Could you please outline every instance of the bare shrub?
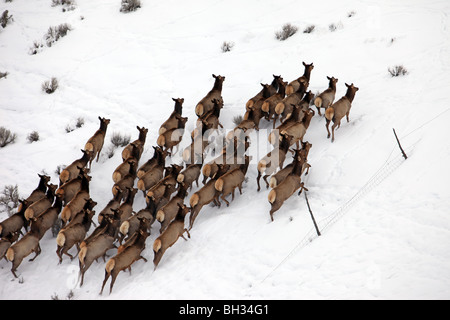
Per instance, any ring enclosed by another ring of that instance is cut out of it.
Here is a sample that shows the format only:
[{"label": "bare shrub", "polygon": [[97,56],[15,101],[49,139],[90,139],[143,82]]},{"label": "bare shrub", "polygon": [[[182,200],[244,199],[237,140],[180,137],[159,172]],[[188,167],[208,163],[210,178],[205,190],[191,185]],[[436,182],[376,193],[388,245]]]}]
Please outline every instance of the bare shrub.
[{"label": "bare shrub", "polygon": [[14,143],[17,136],[15,133],[11,133],[11,131],[3,127],[0,127],[0,147],[2,148],[11,143]]},{"label": "bare shrub", "polygon": [[333,32],[339,29],[342,29],[343,27],[343,26],[342,22],[337,22],[339,23],[331,23],[328,27],[331,32]]},{"label": "bare shrub", "polygon": [[238,116],[234,116],[232,122],[233,120],[233,122],[235,125],[239,125],[243,120],[243,116],[241,115],[236,115]]},{"label": "bare shrub", "polygon": [[4,207],[9,217],[10,216],[14,213],[14,212],[17,207],[18,209],[19,201],[19,196],[18,187],[17,185],[13,186],[11,185],[7,185],[9,186],[5,186],[0,197],[0,206]]},{"label": "bare shrub", "polygon": [[28,142],[30,143],[38,141],[40,139],[39,134],[37,131],[34,131],[30,133],[27,137]]},{"label": "bare shrub", "polygon": [[408,72],[406,68],[402,65],[398,65],[393,67],[388,68],[388,70],[392,77],[402,76],[407,74]]},{"label": "bare shrub", "polygon": [[122,0],[120,12],[129,12],[136,11],[139,7],[140,9],[141,5],[140,0]]},{"label": "bare shrub", "polygon": [[354,16],[356,13],[356,11],[351,10],[353,11],[348,12],[347,17],[349,17],[349,18]]},{"label": "bare shrub", "polygon": [[48,94],[51,94],[55,92],[58,87],[59,86],[58,81],[55,77],[52,77],[51,80],[47,81],[45,81],[42,85],[42,90]]},{"label": "bare shrub", "polygon": [[69,24],[65,23],[57,26],[51,27],[50,26],[47,32],[44,36],[44,38],[46,41],[47,46],[50,47],[57,41],[61,38],[67,35],[67,34],[72,28]]},{"label": "bare shrub", "polygon": [[34,41],[32,46],[29,51],[30,54],[33,55],[34,55],[42,51],[42,49],[44,46],[41,42],[37,41]]},{"label": "bare shrub", "polygon": [[63,165],[58,165],[56,169],[55,168],[55,173],[59,178],[60,173],[61,175],[62,169],[63,171],[66,167],[66,165],[62,164]]},{"label": "bare shrub", "polygon": [[5,10],[0,17],[0,24],[3,28],[7,28],[6,27],[13,19],[12,20],[12,15],[8,15],[9,11],[7,10]]},{"label": "bare shrub", "polygon": [[283,41],[292,36],[298,31],[298,27],[295,26],[289,23],[288,23],[284,25],[283,25],[281,31],[277,31],[275,34],[276,39],[282,41]]},{"label": "bare shrub", "polygon": [[231,51],[234,46],[234,42],[232,42],[224,41],[221,47],[221,49],[223,53]]},{"label": "bare shrub", "polygon": [[75,10],[76,6],[76,2],[73,0],[52,0],[52,7],[61,6],[62,6],[62,10],[63,12]]},{"label": "bare shrub", "polygon": [[306,27],[303,31],[303,33],[308,33],[308,34],[313,32],[315,28],[315,25],[310,25]]},{"label": "bare shrub", "polygon": [[0,72],[0,80],[2,78],[6,78],[9,73],[7,72]]},{"label": "bare shrub", "polygon": [[81,128],[84,124],[84,118],[80,117],[76,119],[78,120],[77,121],[75,126],[77,127],[75,128]]},{"label": "bare shrub", "polygon": [[111,143],[116,147],[124,147],[129,144],[130,140],[131,140],[131,136],[123,136],[119,133],[115,132],[112,135],[111,139]]}]

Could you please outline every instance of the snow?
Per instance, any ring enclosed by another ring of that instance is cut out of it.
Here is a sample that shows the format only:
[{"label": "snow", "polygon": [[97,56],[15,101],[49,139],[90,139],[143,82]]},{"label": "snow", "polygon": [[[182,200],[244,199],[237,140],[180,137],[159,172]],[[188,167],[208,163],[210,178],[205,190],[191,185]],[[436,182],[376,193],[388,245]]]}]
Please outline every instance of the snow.
[{"label": "snow", "polygon": [[[359,88],[352,106],[349,123],[343,121],[334,143],[327,139],[324,118],[315,115],[304,138],[313,145],[309,154],[310,172],[304,179],[313,213],[320,226],[346,208],[312,243],[304,240],[315,232],[303,195],[290,197],[270,222],[268,190],[256,191],[256,158],[248,170],[249,181],[228,208],[205,207],[199,214],[188,241],[179,240],[167,251],[157,269],[153,270],[152,243],[159,233],[159,222],[155,223],[143,254],[148,260],[134,263],[131,274],[121,271],[109,296],[109,281],[102,296],[98,295],[104,276],[104,263],[100,260],[86,272],[84,286],[78,287],[78,259],[71,261],[66,257],[59,266],[55,240],[49,231],[41,241],[42,253],[32,263],[25,259],[18,269],[19,280],[10,273],[11,262],[0,260],[0,299],[49,299],[56,294],[63,300],[72,289],[75,299],[450,299],[450,190],[448,186],[450,150],[446,135],[450,118],[448,91],[450,80],[449,2],[445,1],[329,1],[214,1],[198,0],[186,2],[141,0],[142,8],[128,14],[120,13],[120,0],[77,0],[75,10],[64,12],[47,0],[15,1],[0,4],[0,13],[7,9],[15,20],[0,32],[0,72],[9,72],[7,78],[0,79],[0,125],[18,134],[16,142],[0,149],[0,187],[18,184],[21,197],[25,197],[38,185],[37,173],[47,172],[57,184],[56,166],[70,163],[81,156],[80,150],[99,125],[98,116],[111,118],[100,161],[93,163],[91,191],[98,213],[111,198],[112,172],[122,162],[119,148],[111,159],[105,154],[111,146],[110,137],[117,132],[137,138],[136,125],[150,128],[141,164],[152,156],[159,126],[173,110],[173,98],[185,98],[183,115],[190,118],[185,128],[192,130],[196,118],[194,106],[213,86],[212,74],[226,76],[222,91],[225,105],[220,118],[224,127],[231,131],[233,117],[244,113],[246,101],[277,73],[290,82],[303,73],[302,61],[314,64],[309,88],[314,92],[325,90],[328,84],[326,76],[338,77],[336,99],[346,94],[344,83],[353,83]],[[35,40],[42,41],[47,28],[68,22],[73,29],[51,47],[44,46],[37,55],[29,55],[29,49]],[[299,26],[299,32],[285,41],[277,41],[273,35],[287,22]],[[41,92],[41,83],[55,76],[61,86],[51,95]],[[410,72],[406,76],[392,78],[386,69],[401,64]],[[403,162],[391,128],[396,131],[409,157]],[[138,193],[134,204],[135,212],[146,205],[142,193]],[[231,52],[222,53],[220,47],[224,40],[236,43]],[[34,130],[40,134],[40,140],[30,144],[25,137]],[[83,117],[86,123],[68,134],[64,129],[75,126],[78,117]],[[317,26],[311,34],[301,32],[310,24]],[[341,27],[332,33],[327,27],[333,22]],[[269,130],[272,125],[262,120],[261,128]],[[263,137],[257,146],[267,147]],[[0,221],[7,217],[6,212],[0,212]],[[362,195],[346,206],[356,194]]]}]

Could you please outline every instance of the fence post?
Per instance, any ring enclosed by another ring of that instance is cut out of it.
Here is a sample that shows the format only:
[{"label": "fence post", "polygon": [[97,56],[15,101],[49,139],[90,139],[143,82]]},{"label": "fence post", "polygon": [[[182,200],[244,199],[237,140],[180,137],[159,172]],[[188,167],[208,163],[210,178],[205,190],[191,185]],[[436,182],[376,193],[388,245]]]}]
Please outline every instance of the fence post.
[{"label": "fence post", "polygon": [[397,136],[394,128],[393,127],[393,131],[396,138],[397,142],[405,160],[407,159],[407,156],[403,149]]},{"label": "fence post", "polygon": [[310,206],[307,196],[306,191],[305,192],[305,198],[307,203],[308,209],[309,211],[314,225],[318,236],[321,236],[321,234],[318,227],[314,217],[311,209]]}]

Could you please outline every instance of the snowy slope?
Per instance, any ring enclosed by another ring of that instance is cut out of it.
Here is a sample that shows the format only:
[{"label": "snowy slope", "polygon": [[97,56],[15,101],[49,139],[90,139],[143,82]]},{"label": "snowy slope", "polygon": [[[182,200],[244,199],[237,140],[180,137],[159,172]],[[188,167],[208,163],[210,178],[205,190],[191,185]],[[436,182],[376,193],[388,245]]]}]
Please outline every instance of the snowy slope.
[{"label": "snowy slope", "polygon": [[[302,61],[315,64],[309,88],[315,93],[328,86],[327,75],[339,78],[336,99],[346,94],[344,83],[354,83],[358,88],[348,124],[344,120],[333,144],[326,138],[325,119],[316,114],[305,137],[313,146],[309,155],[310,173],[305,179],[310,204],[316,219],[322,226],[337,213],[332,224],[313,242],[301,242],[314,230],[303,195],[289,199],[270,223],[268,190],[256,191],[256,160],[250,167],[243,191],[228,208],[205,207],[201,212],[187,242],[180,239],[164,256],[157,270],[153,271],[151,246],[159,233],[159,222],[154,223],[144,254],[148,262],[138,261],[133,266],[131,275],[125,271],[118,276],[112,294],[98,295],[104,275],[104,262],[94,263],[86,274],[84,287],[77,286],[78,261],[65,258],[59,266],[55,240],[49,232],[41,241],[42,253],[34,262],[23,261],[18,270],[20,281],[10,273],[11,262],[0,261],[0,299],[50,299],[53,294],[62,299],[72,290],[76,299],[450,299],[450,191],[448,187],[450,150],[446,135],[450,118],[448,95],[450,63],[449,1],[329,1],[212,1],[198,0],[186,2],[141,0],[142,8],[130,14],[120,13],[120,0],[77,0],[76,10],[63,12],[49,0],[0,2],[0,13],[8,9],[15,21],[0,31],[0,72],[10,72],[6,79],[0,79],[0,125],[18,134],[15,143],[0,149],[0,187],[18,184],[21,197],[25,197],[38,185],[37,173],[44,171],[57,183],[56,166],[70,163],[81,156],[80,150],[98,127],[98,115],[111,119],[100,162],[93,163],[91,193],[99,212],[111,198],[112,172],[121,162],[119,149],[111,159],[106,156],[112,134],[117,131],[137,139],[136,125],[150,128],[141,162],[152,156],[159,126],[173,110],[173,97],[185,98],[183,114],[188,117],[187,130],[194,127],[196,103],[213,87],[212,73],[227,76],[222,90],[225,103],[220,120],[227,129],[233,129],[232,117],[244,114],[246,101],[277,73],[290,82],[303,73]],[[68,22],[74,29],[50,48],[45,47],[37,55],[29,55],[29,49],[35,40],[41,40],[48,27]],[[299,26],[299,32],[282,43],[273,35],[286,22]],[[41,91],[41,84],[52,77],[58,77],[60,88],[49,96]],[[386,68],[399,64],[405,66],[410,74],[392,79]],[[391,128],[395,129],[410,158],[402,162]],[[83,117],[86,125],[69,133],[64,130],[69,125],[74,127],[77,117]],[[224,40],[236,43],[232,51],[223,54],[219,48]],[[136,212],[146,204],[140,192],[133,204]],[[39,132],[40,140],[30,144],[25,137],[32,131]],[[313,23],[315,31],[307,35],[301,31]],[[342,26],[332,33],[327,27],[332,23]],[[269,130],[272,125],[262,120],[261,127]],[[349,205],[344,205],[355,195],[361,195]],[[0,212],[0,221],[7,217],[6,212]]]}]

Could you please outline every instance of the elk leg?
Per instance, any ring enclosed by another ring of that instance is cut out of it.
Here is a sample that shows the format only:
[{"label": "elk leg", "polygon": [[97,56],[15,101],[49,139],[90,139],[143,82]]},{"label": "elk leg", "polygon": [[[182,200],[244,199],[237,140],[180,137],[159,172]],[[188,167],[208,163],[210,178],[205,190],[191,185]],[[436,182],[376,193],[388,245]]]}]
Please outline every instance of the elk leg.
[{"label": "elk leg", "polygon": [[229,203],[225,198],[226,195],[222,195],[221,198],[226,204],[228,208],[229,204]]},{"label": "elk leg", "polygon": [[326,119],[326,128],[328,133],[327,138],[330,138],[330,133],[329,128],[330,120]]},{"label": "elk leg", "polygon": [[187,233],[188,237],[189,238],[190,238],[190,234],[188,230],[186,228],[183,230]]},{"label": "elk leg", "polygon": [[347,122],[349,122],[349,112],[347,112],[346,115]]},{"label": "elk leg", "polygon": [[267,175],[263,176],[263,179],[266,183],[266,188],[269,188],[269,181],[268,183],[267,178],[271,175]]},{"label": "elk leg", "polygon": [[332,140],[330,141],[334,142],[334,132],[337,125],[338,129],[340,125],[340,122],[336,123],[335,122],[332,126]]},{"label": "elk leg", "polygon": [[318,111],[319,116],[321,116],[320,108],[318,107],[316,107]]},{"label": "elk leg", "polygon": [[102,284],[102,289],[101,287],[100,295],[102,294],[104,287],[106,283],[109,278],[109,277],[111,274],[105,271],[105,276],[104,280]]},{"label": "elk leg", "polygon": [[41,253],[41,249],[39,244],[38,244],[34,251],[35,252],[35,256],[31,259],[28,261],[34,261],[37,256]]},{"label": "elk leg", "polygon": [[257,191],[260,191],[260,182],[259,181],[261,177],[261,174],[258,170],[257,183]]}]

